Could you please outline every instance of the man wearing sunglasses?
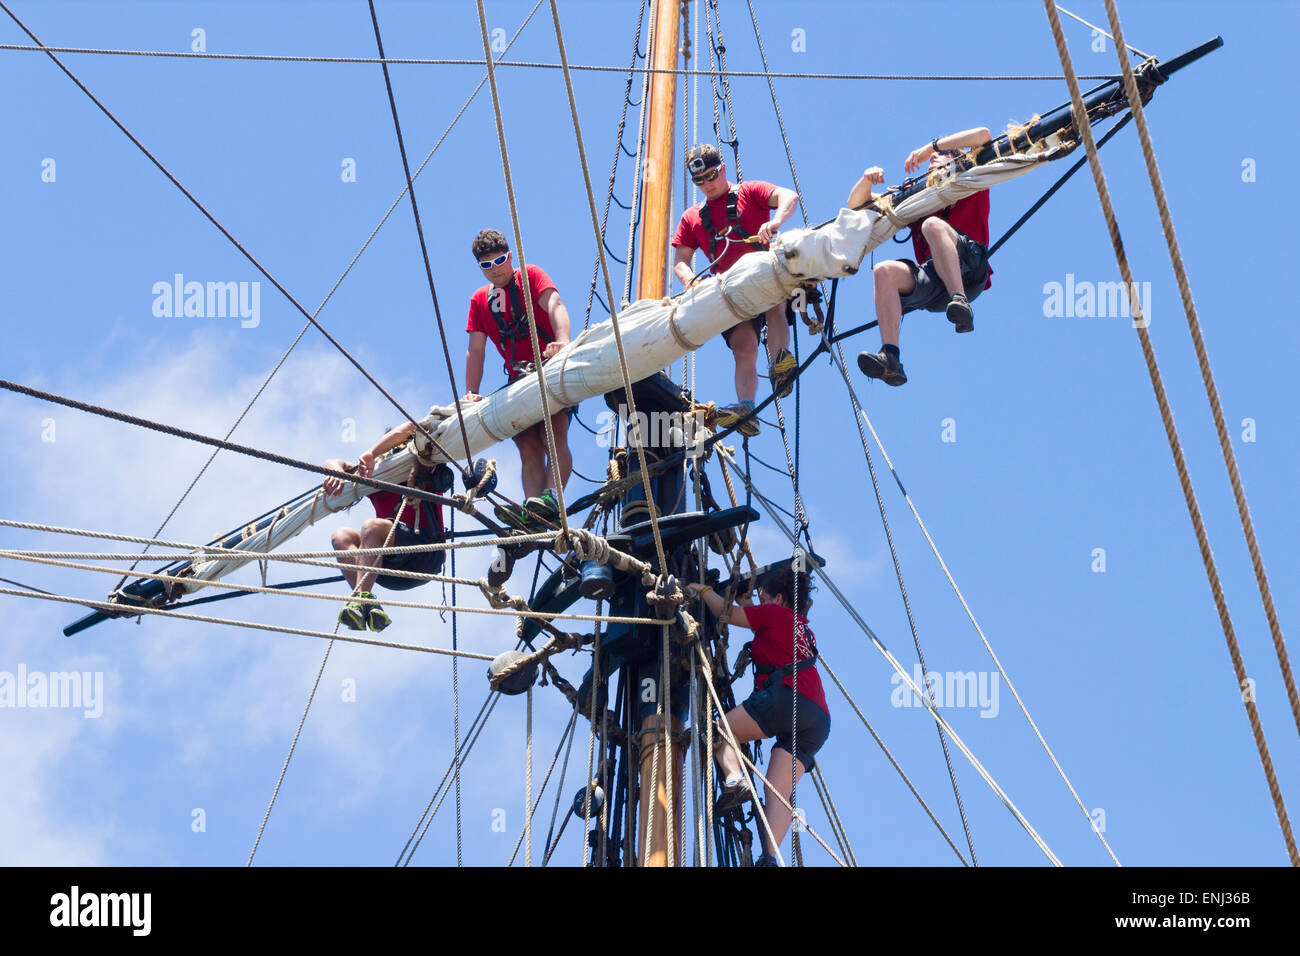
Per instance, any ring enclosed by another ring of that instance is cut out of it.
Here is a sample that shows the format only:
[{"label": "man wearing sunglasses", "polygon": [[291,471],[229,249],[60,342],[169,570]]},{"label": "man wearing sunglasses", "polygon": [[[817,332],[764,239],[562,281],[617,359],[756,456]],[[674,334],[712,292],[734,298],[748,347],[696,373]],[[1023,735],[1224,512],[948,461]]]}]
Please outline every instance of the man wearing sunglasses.
[{"label": "man wearing sunglasses", "polygon": [[[974,324],[970,302],[991,285],[992,270],[988,262],[990,191],[983,189],[910,226],[916,258],[879,262],[873,268],[875,309],[883,345],[880,352],[862,351],[858,358],[859,368],[869,377],[883,380],[889,386],[901,386],[907,382],[898,345],[902,314],[917,310],[944,312],[957,333],[973,332]],[[986,144],[991,138],[988,128],[976,128],[940,137],[912,151],[903,164],[907,173],[917,172],[927,161],[930,166],[950,161],[957,151]],[[886,181],[881,167],[870,167],[853,187],[846,202],[850,208],[859,208],[874,198],[870,186]]]},{"label": "man wearing sunglasses", "polygon": [[[725,164],[716,146],[705,144],[694,146],[687,155],[687,172],[706,198],[703,202],[684,211],[672,243],[676,249],[674,274],[686,288],[694,282],[693,255],[702,249],[708,257],[710,274],[722,274],[745,254],[763,250],[798,205],[798,193],[757,179],[734,185],[727,180]],[[717,409],[716,423],[724,428],[733,426],[753,410],[757,387],[757,359],[760,333],[766,325],[771,387],[779,398],[790,394],[798,364],[788,349],[791,320],[783,304],[770,308],[766,314],[741,323],[722,333],[734,356],[737,404]],[[752,418],[740,426],[742,434],[757,435],[758,423]]]},{"label": "man wearing sunglasses", "polygon": [[[539,360],[533,350],[523,292],[523,281],[503,233],[487,228],[479,232],[472,243],[472,253],[488,282],[471,297],[467,328],[469,343],[466,359],[466,401],[479,401],[487,340],[491,340],[502,357],[508,382],[535,371],[537,362],[551,358],[570,342],[569,314],[549,276],[535,264],[527,264],[528,290],[542,354]],[[550,417],[556,445],[556,462],[549,461],[545,427],[542,421],[513,436],[521,458],[523,489],[526,499],[522,512],[497,505],[497,519],[521,530],[537,530],[558,520],[558,505],[554,489],[548,486],[553,464],[558,468],[561,487],[568,481],[573,465],[566,435],[573,409],[565,408]]]}]

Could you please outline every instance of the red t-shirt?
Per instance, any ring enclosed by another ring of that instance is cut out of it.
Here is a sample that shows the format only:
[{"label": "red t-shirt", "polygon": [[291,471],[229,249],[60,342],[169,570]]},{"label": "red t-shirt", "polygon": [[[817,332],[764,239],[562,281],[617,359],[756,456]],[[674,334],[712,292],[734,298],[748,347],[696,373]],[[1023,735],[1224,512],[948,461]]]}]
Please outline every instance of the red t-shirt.
[{"label": "red t-shirt", "polygon": [[[792,609],[775,604],[759,604],[744,607],[745,616],[754,633],[751,650],[754,663],[764,667],[784,668],[792,663],[795,629]],[[798,672],[798,692],[816,704],[829,715],[823,687],[816,665],[812,665]],[[806,619],[800,616],[801,629],[798,659],[803,660],[812,656],[812,650],[815,646],[815,636],[808,627]],[[756,677],[755,691],[763,690],[770,684],[773,673],[760,674]],[[794,687],[795,676],[791,674],[781,681],[787,687]]]},{"label": "red t-shirt", "polygon": [[[988,226],[990,207],[989,191],[985,189],[963,199],[935,214],[943,218],[957,231],[987,248],[989,244],[989,231]],[[912,227],[912,238],[917,265],[922,265],[932,257],[928,244],[922,235],[919,222]],[[991,288],[992,267],[990,263],[985,288]]]},{"label": "red t-shirt", "polygon": [[[771,209],[769,202],[777,187],[769,182],[751,180],[738,185],[737,210],[739,224],[751,235],[756,234],[761,226],[770,219]],[[710,248],[710,237],[701,220],[701,205],[697,204],[687,209],[683,214],[672,242],[673,246],[702,250],[707,255]],[[745,254],[763,250],[761,246],[718,238],[719,261],[710,269],[713,274],[724,272]],[[729,225],[727,217],[727,193],[709,203],[709,210],[715,234],[725,233]]]},{"label": "red t-shirt", "polygon": [[[508,380],[518,376],[512,369],[514,364],[540,361],[533,351],[526,313],[515,318],[508,288],[487,284],[472,295],[466,332],[481,332],[487,335],[505,360],[504,366]],[[547,342],[555,340],[555,333],[548,314],[541,306],[541,294],[556,288],[547,274],[538,266],[527,264],[528,277],[534,316],[537,325],[540,345],[544,349]],[[513,349],[508,355],[506,346],[502,341],[501,329],[495,317],[499,316],[513,332]],[[518,285],[522,302],[523,285],[519,270],[515,270],[514,280]]]},{"label": "red t-shirt", "polygon": [[[382,491],[377,491],[368,496],[376,512],[376,517],[387,520],[397,520],[414,528],[418,502],[410,502],[403,511],[400,518],[394,519],[394,514],[401,500],[401,496],[394,492]],[[420,530],[422,534],[427,531],[427,521],[422,517]]]}]

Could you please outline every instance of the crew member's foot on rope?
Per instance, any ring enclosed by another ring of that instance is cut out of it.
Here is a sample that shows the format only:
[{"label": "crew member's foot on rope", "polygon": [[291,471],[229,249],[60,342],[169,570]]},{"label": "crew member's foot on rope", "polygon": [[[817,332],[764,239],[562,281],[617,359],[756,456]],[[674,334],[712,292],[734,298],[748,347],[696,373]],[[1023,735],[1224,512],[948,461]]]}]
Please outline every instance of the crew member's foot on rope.
[{"label": "crew member's foot on rope", "polygon": [[798,370],[798,363],[792,354],[785,348],[780,348],[770,366],[769,377],[773,392],[779,398],[784,398],[790,395],[793,389],[794,380]]},{"label": "crew member's foot on rope", "polygon": [[962,294],[954,294],[946,308],[946,315],[948,319],[954,326],[957,333],[973,332],[973,312],[966,297]]},{"label": "crew member's foot on rope", "polygon": [[511,505],[497,504],[494,508],[494,513],[498,521],[513,530],[528,532],[533,530],[534,524],[528,511]]},{"label": "crew member's foot on rope", "polygon": [[715,811],[722,812],[742,805],[752,796],[743,779],[738,778],[734,781],[729,780],[724,782],[721,793],[715,804]]},{"label": "crew member's foot on rope", "polygon": [[756,867],[778,867],[779,864],[774,854],[768,851],[764,851],[757,859],[753,865]]},{"label": "crew member's foot on rope", "polygon": [[866,351],[861,352],[858,357],[858,364],[861,371],[869,378],[881,379],[889,386],[900,386],[906,383],[907,379],[902,365],[896,352],[892,353],[883,350],[879,353]]},{"label": "crew member's foot on rope", "polygon": [[[355,601],[351,601],[345,604],[338,616],[339,623],[350,630],[359,631],[365,631],[367,624],[367,606]],[[366,596],[364,591],[356,596]]]},{"label": "crew member's foot on rope", "polygon": [[[754,410],[754,402],[745,400],[730,406],[718,407],[715,411],[715,423],[719,429],[727,429],[734,426]],[[751,417],[737,428],[740,433],[748,437],[753,437],[759,434],[760,428],[756,417]]]},{"label": "crew member's foot on rope", "polygon": [[[367,620],[369,630],[377,633],[382,631],[392,623],[391,617],[377,604],[366,605],[368,609]],[[370,592],[361,592],[358,596],[372,600],[375,596]]]},{"label": "crew member's foot on rope", "polygon": [[559,505],[553,489],[547,488],[539,495],[526,499],[524,507],[535,523],[547,522],[556,523],[559,519]]}]

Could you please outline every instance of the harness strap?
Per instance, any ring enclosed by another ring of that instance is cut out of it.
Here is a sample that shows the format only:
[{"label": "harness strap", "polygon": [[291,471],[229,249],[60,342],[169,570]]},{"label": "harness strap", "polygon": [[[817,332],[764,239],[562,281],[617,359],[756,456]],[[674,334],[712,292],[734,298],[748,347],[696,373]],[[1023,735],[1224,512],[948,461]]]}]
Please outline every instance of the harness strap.
[{"label": "harness strap", "polygon": [[[741,240],[751,238],[753,234],[749,232],[740,224],[738,208],[739,185],[734,183],[728,192],[726,202],[726,213],[729,233],[733,233]],[[701,223],[709,239],[710,246],[708,255],[711,263],[717,259],[717,253],[718,237],[715,231],[710,210],[710,201],[706,199],[701,203],[700,212]]]},{"label": "harness strap", "polygon": [[[501,341],[505,347],[507,364],[513,369],[516,342],[528,338],[527,325],[527,314],[523,301],[521,292],[516,276],[512,275],[511,279],[505,288],[510,300],[511,317],[508,323],[504,317],[503,312],[488,308],[498,327]],[[544,346],[553,341],[541,323],[537,323],[539,345]]]}]

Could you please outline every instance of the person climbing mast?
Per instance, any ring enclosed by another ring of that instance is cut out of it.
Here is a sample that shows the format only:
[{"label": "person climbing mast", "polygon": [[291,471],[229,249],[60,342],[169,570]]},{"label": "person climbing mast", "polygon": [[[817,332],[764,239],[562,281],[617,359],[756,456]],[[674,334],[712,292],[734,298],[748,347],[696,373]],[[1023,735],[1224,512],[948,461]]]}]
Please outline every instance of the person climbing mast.
[{"label": "person climbing mast", "polygon": [[[710,271],[714,276],[725,272],[747,253],[761,251],[793,213],[800,199],[794,190],[755,179],[734,185],[726,179],[726,166],[718,149],[710,144],[695,145],[686,156],[686,166],[693,183],[704,193],[705,201],[684,211],[671,244],[676,250],[673,272],[685,288],[694,283],[693,256],[698,249],[706,250]],[[717,409],[716,422],[721,428],[731,427],[752,411],[757,390],[757,361],[759,337],[765,325],[772,391],[780,398],[790,394],[798,365],[788,348],[790,340],[789,320],[783,303],[722,333],[725,342],[734,354],[737,404]],[[742,434],[757,435],[759,426],[752,418],[741,427]]]},{"label": "person climbing mast", "polygon": [[[508,384],[536,370],[536,364],[554,356],[570,342],[570,318],[550,276],[535,264],[527,264],[528,288],[542,356],[534,354],[523,297],[521,272],[513,267],[513,255],[502,232],[487,228],[475,235],[471,251],[489,283],[476,290],[471,298],[467,327],[469,342],[466,358],[466,401],[479,402],[487,339],[491,339],[503,359]],[[498,505],[495,512],[500,521],[521,530],[537,530],[558,519],[558,501],[551,485],[553,465],[558,472],[561,489],[567,482],[572,470],[572,457],[568,444],[568,427],[575,408],[564,408],[551,414],[551,425],[555,438],[555,462],[549,460],[545,425],[540,421],[513,436],[520,455],[523,491],[526,499],[522,510]]]},{"label": "person climbing mast", "polygon": [[[427,501],[410,499],[403,508],[403,496],[391,491],[376,490],[367,495],[377,515],[363,522],[360,529],[339,528],[330,536],[340,564],[369,566],[374,569],[362,572],[353,567],[343,567],[342,574],[353,590],[353,596],[365,600],[347,602],[339,615],[339,623],[352,630],[383,631],[391,622],[391,618],[375,600],[370,588],[375,583],[391,590],[407,590],[426,582],[420,579],[383,572],[402,571],[437,574],[442,570],[445,555],[442,550],[415,551],[392,555],[352,555],[347,553],[359,548],[405,547],[439,543],[445,539],[441,506]],[[376,460],[409,440],[415,429],[414,423],[408,422],[391,430],[353,464],[337,458],[325,461],[323,467],[368,478],[373,475]],[[413,467],[407,482],[408,486],[444,494],[452,487],[453,475],[444,463],[431,470],[418,464]],[[323,492],[329,498],[343,491],[345,479],[329,476],[323,483]]]},{"label": "person climbing mast", "polygon": [[[873,269],[875,309],[883,345],[879,352],[864,351],[859,354],[858,365],[866,376],[884,380],[888,386],[901,386],[907,382],[898,345],[902,315],[913,310],[943,311],[958,333],[972,332],[975,324],[970,302],[991,285],[992,268],[987,262],[989,193],[985,188],[910,226],[916,260],[894,260],[877,263]],[[988,128],[979,127],[937,138],[911,152],[904,163],[905,172],[914,173],[928,161],[931,166],[950,161],[957,151],[986,144],[991,138]],[[849,193],[847,206],[857,209],[873,199],[871,185],[884,183],[884,171],[878,165],[867,169]]]}]

